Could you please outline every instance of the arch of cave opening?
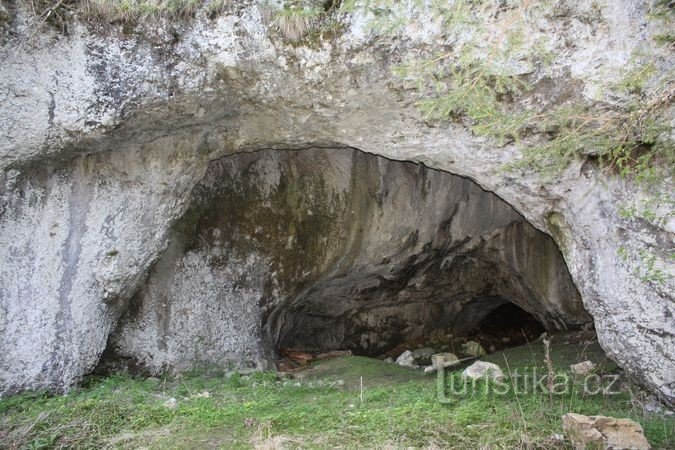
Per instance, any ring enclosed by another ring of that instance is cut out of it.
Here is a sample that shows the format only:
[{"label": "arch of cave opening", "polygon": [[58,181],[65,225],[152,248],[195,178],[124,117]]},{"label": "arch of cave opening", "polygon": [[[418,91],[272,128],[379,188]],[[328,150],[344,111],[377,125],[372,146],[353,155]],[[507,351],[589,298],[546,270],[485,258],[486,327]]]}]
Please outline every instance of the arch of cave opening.
[{"label": "arch of cave opening", "polygon": [[471,180],[416,163],[391,160],[354,149],[309,149],[293,151],[270,150],[232,155],[211,162],[205,176],[192,191],[189,208],[172,229],[169,248],[151,270],[143,287],[138,291],[109,340],[107,359],[153,374],[235,364],[246,367],[269,367],[290,351],[316,354],[339,350],[375,357],[397,356],[405,350],[421,347],[460,353],[466,341],[477,340],[487,349],[520,344],[520,336],[534,337],[543,329],[550,331],[578,328],[591,322],[554,239],[534,227],[501,198]]}]

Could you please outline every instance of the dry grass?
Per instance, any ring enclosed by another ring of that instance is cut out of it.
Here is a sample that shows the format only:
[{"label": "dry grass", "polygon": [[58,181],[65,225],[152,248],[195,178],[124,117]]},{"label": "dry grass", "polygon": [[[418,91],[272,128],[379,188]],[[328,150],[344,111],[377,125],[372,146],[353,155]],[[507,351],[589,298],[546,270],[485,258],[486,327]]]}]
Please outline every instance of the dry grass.
[{"label": "dry grass", "polygon": [[322,11],[318,9],[308,8],[285,8],[276,12],[273,22],[276,25],[283,36],[292,41],[298,41],[317,28],[319,24]]},{"label": "dry grass", "polygon": [[221,13],[231,4],[232,0],[20,0],[33,15],[38,23],[42,24],[46,23],[63,24],[70,15],[78,15],[88,21],[92,21],[112,23],[137,23],[143,21],[161,19],[176,20],[189,18],[195,16],[199,10],[204,10],[206,14],[212,17]]}]

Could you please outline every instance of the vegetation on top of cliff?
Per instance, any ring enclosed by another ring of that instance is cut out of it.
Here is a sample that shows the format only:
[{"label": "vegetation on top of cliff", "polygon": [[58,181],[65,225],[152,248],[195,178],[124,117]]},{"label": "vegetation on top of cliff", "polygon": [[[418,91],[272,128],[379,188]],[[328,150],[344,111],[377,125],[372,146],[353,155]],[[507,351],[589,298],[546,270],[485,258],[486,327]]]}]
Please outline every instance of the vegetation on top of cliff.
[{"label": "vegetation on top of cliff", "polygon": [[292,5],[281,9],[274,14],[274,23],[279,29],[283,36],[293,41],[298,41],[315,29],[318,25],[323,12],[320,8],[312,7],[307,8],[299,6]]},{"label": "vegetation on top of cliff", "polygon": [[232,0],[18,0],[24,3],[28,11],[32,13],[38,26],[49,24],[62,28],[66,27],[69,16],[74,15],[79,15],[90,21],[129,23],[137,23],[142,21],[162,18],[171,20],[182,19],[194,16],[198,10],[204,9],[209,16],[221,13],[230,4]]}]

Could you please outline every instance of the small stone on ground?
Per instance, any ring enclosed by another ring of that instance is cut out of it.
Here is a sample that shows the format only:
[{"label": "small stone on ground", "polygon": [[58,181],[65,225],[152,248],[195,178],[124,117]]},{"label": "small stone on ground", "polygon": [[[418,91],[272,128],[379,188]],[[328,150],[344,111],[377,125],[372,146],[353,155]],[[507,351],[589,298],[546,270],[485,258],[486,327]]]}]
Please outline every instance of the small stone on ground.
[{"label": "small stone on ground", "polygon": [[462,352],[469,356],[482,356],[486,355],[486,351],[481,345],[481,344],[475,341],[468,341],[462,345]]},{"label": "small stone on ground", "polygon": [[415,359],[412,352],[409,350],[407,350],[401,354],[396,360],[396,364],[403,366],[416,368],[417,366],[415,363]]},{"label": "small stone on ground", "polygon": [[435,351],[434,349],[427,347],[417,349],[412,352],[414,358],[417,365],[426,365],[431,363],[431,358]]},{"label": "small stone on ground", "polygon": [[596,366],[593,362],[587,360],[576,364],[570,365],[570,368],[573,373],[577,375],[586,375],[590,373],[595,370]]},{"label": "small stone on ground", "polygon": [[493,380],[504,380],[504,375],[500,367],[496,364],[483,361],[477,361],[465,369],[462,374],[463,378],[477,379],[482,378],[489,378]]}]

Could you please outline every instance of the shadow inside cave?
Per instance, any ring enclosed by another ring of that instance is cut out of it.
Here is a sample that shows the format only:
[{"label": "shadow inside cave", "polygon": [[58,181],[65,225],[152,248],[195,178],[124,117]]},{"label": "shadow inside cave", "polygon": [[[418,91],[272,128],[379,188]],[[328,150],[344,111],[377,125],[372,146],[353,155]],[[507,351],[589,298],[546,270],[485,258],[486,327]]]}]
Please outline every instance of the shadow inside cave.
[{"label": "shadow inside cave", "polygon": [[505,201],[466,178],[413,163],[389,160],[353,149],[310,149],[295,151],[270,150],[233,155],[212,162],[201,182],[194,188],[189,209],[174,227],[165,253],[155,265],[110,338],[105,359],[118,362],[133,361],[133,370],[152,373],[185,371],[200,367],[270,367],[289,350],[313,353],[347,350],[359,355],[383,357],[426,346],[436,351],[455,351],[468,341],[477,340],[488,351],[536,337],[540,332],[573,329],[591,322],[554,239],[531,225]]}]

